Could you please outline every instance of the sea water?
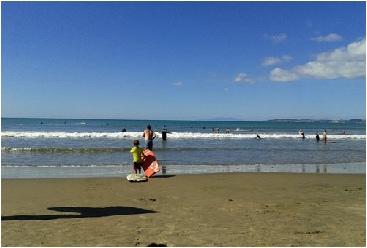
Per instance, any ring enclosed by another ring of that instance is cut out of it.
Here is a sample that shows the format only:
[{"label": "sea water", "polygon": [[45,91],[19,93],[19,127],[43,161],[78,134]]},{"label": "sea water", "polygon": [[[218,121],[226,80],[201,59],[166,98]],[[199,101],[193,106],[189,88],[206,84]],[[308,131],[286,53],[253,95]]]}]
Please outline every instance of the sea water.
[{"label": "sea water", "polygon": [[[144,148],[144,140],[142,133],[148,123],[158,136],[154,141],[154,151],[161,167],[165,166],[167,174],[188,173],[233,172],[284,172],[307,173],[365,173],[366,151],[366,129],[365,122],[349,121],[298,121],[294,120],[280,121],[192,121],[85,119],[40,119],[18,118],[2,118],[1,157],[2,178],[67,177],[91,177],[124,176],[132,172],[132,155],[130,151],[134,139],[138,139]],[[328,142],[316,141],[315,134],[319,132],[322,140],[322,131],[327,130]],[[164,126],[168,129],[167,140],[162,140],[161,132]],[[305,132],[305,139],[297,132],[301,128]],[[126,132],[121,132],[122,128],[126,128]],[[258,134],[262,139],[255,139]],[[226,129],[231,130],[227,134]]]}]

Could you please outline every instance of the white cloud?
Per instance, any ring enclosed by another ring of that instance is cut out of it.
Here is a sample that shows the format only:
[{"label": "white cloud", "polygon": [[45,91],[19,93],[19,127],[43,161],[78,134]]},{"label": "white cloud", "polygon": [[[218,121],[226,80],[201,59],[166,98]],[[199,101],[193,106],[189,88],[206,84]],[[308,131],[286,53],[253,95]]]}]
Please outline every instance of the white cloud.
[{"label": "white cloud", "polygon": [[273,81],[294,81],[299,79],[300,77],[305,76],[321,79],[352,78],[362,77],[366,76],[366,37],[361,40],[354,42],[345,47],[338,48],[330,52],[326,52],[318,54],[315,60],[306,63],[306,64],[297,66],[289,70],[285,70],[280,68],[273,69],[270,74],[270,79]]},{"label": "white cloud", "polygon": [[282,58],[283,61],[288,62],[292,60],[293,58],[289,55],[283,55]]},{"label": "white cloud", "polygon": [[182,83],[181,81],[177,81],[173,83],[174,86],[179,87],[183,84]]},{"label": "white cloud", "polygon": [[263,66],[268,66],[277,64],[281,63],[281,59],[277,57],[268,57],[264,58],[264,59],[262,63]]},{"label": "white cloud", "polygon": [[283,33],[275,35],[269,35],[265,34],[264,36],[266,39],[270,39],[271,40],[275,43],[278,43],[282,41],[287,39],[287,34]]},{"label": "white cloud", "polygon": [[272,81],[284,81],[282,82],[290,81],[294,81],[298,80],[299,76],[296,74],[292,72],[284,70],[280,68],[276,68],[272,70],[270,74],[270,77]]},{"label": "white cloud", "polygon": [[281,58],[277,57],[268,57],[264,58],[263,62],[262,63],[263,66],[269,66],[279,64],[283,62],[287,62],[291,60],[293,58],[289,55],[283,55]]},{"label": "white cloud", "polygon": [[334,33],[331,33],[325,36],[320,36],[312,38],[310,39],[312,40],[322,42],[328,42],[342,40],[342,36],[339,35]]},{"label": "white cloud", "polygon": [[234,81],[237,82],[253,83],[254,81],[255,80],[250,77],[245,73],[237,73],[239,74],[235,77]]},{"label": "white cloud", "polygon": [[243,80],[241,79],[243,79],[247,76],[246,73],[240,73],[236,76],[235,81],[235,82],[239,82]]}]

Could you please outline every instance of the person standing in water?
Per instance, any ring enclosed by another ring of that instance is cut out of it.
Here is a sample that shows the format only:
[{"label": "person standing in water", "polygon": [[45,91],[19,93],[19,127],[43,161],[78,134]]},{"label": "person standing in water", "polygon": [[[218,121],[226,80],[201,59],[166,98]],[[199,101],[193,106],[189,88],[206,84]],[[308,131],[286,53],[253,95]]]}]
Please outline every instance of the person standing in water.
[{"label": "person standing in water", "polygon": [[316,136],[316,140],[319,141],[320,141],[319,133],[317,131]]},{"label": "person standing in water", "polygon": [[162,130],[162,140],[164,140],[164,142],[167,138],[167,133],[171,133],[169,132],[168,131],[165,125],[164,126]]},{"label": "person standing in water", "polygon": [[156,137],[156,136],[155,132],[151,130],[151,125],[147,125],[146,129],[144,131],[142,136],[146,139],[145,140],[146,149],[148,149],[152,151],[153,151],[153,141]]},{"label": "person standing in water", "polygon": [[327,138],[327,133],[326,128],[323,133],[323,140],[326,144]]}]

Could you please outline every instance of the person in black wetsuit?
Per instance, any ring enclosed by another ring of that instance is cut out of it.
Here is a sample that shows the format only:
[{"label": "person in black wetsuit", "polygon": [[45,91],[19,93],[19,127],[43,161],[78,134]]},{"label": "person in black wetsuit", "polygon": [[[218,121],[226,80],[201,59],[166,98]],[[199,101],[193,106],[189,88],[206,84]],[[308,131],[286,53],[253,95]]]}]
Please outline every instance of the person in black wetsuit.
[{"label": "person in black wetsuit", "polygon": [[167,133],[169,133],[167,130],[166,126],[164,125],[162,132],[162,140],[164,140],[164,142],[167,138]]}]

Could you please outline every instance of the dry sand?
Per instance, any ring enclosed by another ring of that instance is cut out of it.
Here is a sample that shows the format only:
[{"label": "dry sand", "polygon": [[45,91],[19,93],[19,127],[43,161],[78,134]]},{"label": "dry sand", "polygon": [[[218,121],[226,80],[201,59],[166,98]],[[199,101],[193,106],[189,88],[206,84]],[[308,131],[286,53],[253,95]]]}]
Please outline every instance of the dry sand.
[{"label": "dry sand", "polygon": [[153,243],[169,246],[361,246],[366,247],[366,175],[299,174],[283,173],[220,173],[202,175],[162,175],[141,183],[130,183],[124,178],[45,179],[3,179],[1,183],[2,187],[2,221],[1,246],[147,246]]}]

